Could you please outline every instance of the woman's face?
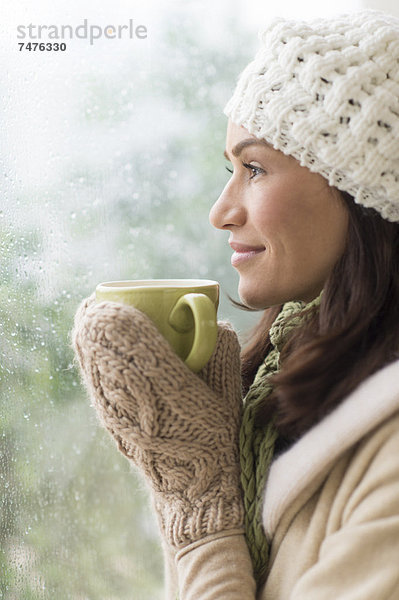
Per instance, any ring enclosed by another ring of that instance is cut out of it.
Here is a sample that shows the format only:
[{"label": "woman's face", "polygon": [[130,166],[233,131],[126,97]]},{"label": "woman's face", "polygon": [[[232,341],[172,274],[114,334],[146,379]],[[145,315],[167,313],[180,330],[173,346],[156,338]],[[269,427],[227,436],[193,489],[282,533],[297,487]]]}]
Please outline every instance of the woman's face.
[{"label": "woman's face", "polygon": [[210,222],[217,228],[230,231],[229,243],[234,251],[231,261],[240,276],[238,292],[242,301],[251,307],[261,309],[291,300],[311,301],[320,293],[329,274],[344,250],[348,221],[348,212],[340,195],[321,175],[312,173],[294,159],[274,149],[263,140],[259,140],[245,129],[229,121],[226,142],[226,157],[232,164],[232,175],[210,212]]}]

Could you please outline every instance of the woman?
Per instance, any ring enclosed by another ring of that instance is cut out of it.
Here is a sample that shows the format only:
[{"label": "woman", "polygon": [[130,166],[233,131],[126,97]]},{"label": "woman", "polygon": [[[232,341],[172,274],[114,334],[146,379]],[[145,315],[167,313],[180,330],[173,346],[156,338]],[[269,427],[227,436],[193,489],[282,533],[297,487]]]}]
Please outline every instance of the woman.
[{"label": "woman", "polygon": [[[188,371],[146,317],[133,308],[111,303],[94,304],[92,298],[81,305],[76,317],[74,341],[84,377],[100,417],[117,442],[119,449],[140,468],[150,483],[165,548],[168,598],[244,600],[399,599],[399,270],[399,21],[379,12],[363,11],[341,18],[304,23],[277,19],[262,33],[260,50],[242,74],[225,112],[229,118],[225,154],[232,165],[232,176],[209,215],[213,226],[229,231],[233,266],[238,270],[240,299],[248,308],[265,309],[261,322],[240,359],[237,338],[227,324],[220,324],[218,343],[210,362],[197,376]],[[242,404],[240,362],[246,396]]]}]

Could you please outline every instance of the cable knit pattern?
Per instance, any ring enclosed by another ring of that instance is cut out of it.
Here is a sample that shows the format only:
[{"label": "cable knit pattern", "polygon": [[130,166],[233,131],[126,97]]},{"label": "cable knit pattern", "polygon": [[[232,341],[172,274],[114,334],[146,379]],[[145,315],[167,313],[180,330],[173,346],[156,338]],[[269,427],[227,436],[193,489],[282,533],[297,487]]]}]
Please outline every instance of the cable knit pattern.
[{"label": "cable knit pattern", "polygon": [[217,345],[209,363],[198,375],[192,373],[176,355],[148,317],[132,307],[110,302],[96,304],[92,296],[81,305],[76,315],[73,336],[73,343],[80,363],[82,375],[100,419],[117,443],[119,450],[143,472],[153,491],[154,502],[163,535],[171,546],[177,549],[211,534],[243,526],[243,505],[239,474],[238,435],[242,410],[239,346],[236,335],[227,324],[220,324]]},{"label": "cable knit pattern", "polygon": [[242,73],[233,96],[225,107],[225,112],[236,124],[245,126],[250,133],[271,143],[273,147],[295,157],[301,164],[325,177],[331,185],[349,193],[362,205],[375,208],[386,220],[399,221],[399,19],[379,11],[364,10],[335,18],[319,19],[308,22],[276,19],[260,34],[261,46],[255,58]]}]

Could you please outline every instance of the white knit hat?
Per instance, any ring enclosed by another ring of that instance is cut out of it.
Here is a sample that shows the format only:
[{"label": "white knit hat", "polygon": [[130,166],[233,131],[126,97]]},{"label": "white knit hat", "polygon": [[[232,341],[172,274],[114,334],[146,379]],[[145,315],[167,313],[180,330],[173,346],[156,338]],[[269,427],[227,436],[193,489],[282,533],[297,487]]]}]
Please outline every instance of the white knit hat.
[{"label": "white knit hat", "polygon": [[250,133],[271,143],[273,147],[295,157],[301,164],[325,177],[331,185],[351,194],[359,204],[376,209],[388,221],[399,221],[399,20],[380,11],[364,10],[355,13],[329,19],[319,19],[308,22],[276,19],[260,34],[261,46],[254,59],[241,74],[235,92],[223,111],[237,124],[244,126]]}]

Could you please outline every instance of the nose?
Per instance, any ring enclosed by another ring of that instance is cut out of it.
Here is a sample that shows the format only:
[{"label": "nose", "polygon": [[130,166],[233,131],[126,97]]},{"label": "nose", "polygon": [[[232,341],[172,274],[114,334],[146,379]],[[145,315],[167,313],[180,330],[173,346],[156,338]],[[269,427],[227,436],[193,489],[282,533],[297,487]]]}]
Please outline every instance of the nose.
[{"label": "nose", "polygon": [[241,226],[246,222],[245,209],[242,203],[239,199],[239,194],[235,194],[230,181],[226,186],[216,202],[215,202],[210,211],[209,216],[210,223],[216,228],[223,230],[229,230],[235,227]]}]

